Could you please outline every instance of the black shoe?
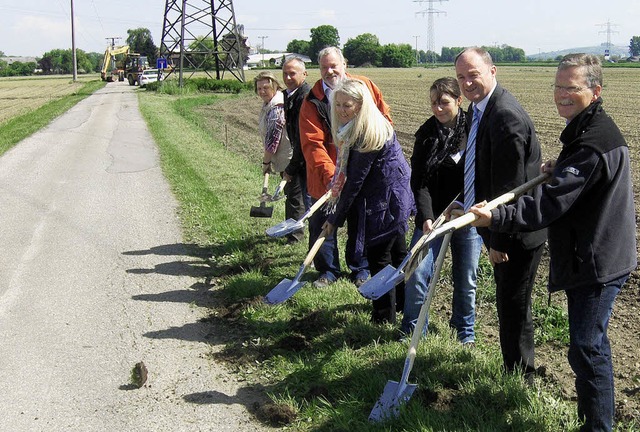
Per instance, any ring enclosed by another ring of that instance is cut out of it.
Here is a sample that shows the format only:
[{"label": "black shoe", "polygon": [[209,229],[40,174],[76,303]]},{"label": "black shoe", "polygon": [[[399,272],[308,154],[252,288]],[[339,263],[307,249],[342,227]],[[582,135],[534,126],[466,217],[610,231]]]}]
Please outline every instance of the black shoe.
[{"label": "black shoe", "polygon": [[300,241],[301,239],[296,237],[292,235],[286,237],[286,244],[290,244],[288,245],[294,244]]},{"label": "black shoe", "polygon": [[395,310],[392,310],[392,308],[385,308],[381,309],[375,309],[372,311],[372,315],[371,319],[372,323],[377,324],[383,324],[388,323],[395,324],[396,318]]},{"label": "black shoe", "polygon": [[366,283],[368,279],[361,278],[357,278],[354,282],[354,283],[357,288],[359,288]]}]

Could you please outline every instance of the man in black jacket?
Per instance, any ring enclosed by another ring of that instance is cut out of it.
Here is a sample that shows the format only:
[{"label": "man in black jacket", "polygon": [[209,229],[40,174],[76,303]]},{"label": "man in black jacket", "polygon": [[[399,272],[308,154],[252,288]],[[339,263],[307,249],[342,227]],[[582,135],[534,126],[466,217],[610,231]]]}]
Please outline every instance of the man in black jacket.
[{"label": "man in black jacket", "polygon": [[598,57],[586,54],[569,54],[562,59],[557,70],[554,88],[554,98],[560,116],[567,120],[567,125],[560,137],[563,146],[557,161],[545,164],[545,171],[553,172],[549,183],[536,189],[534,195],[521,197],[516,204],[500,207],[490,212],[478,205],[470,210],[480,217],[473,225],[490,227],[493,232],[529,231],[549,226],[550,257],[549,291],[565,290],[567,296],[570,337],[568,360],[575,374],[579,416],[586,421],[580,431],[611,431],[615,407],[612,360],[607,328],[614,301],[620,289],[637,263],[635,213],[628,146],[616,125],[602,108],[602,70]]},{"label": "man in black jacket", "polygon": [[[283,174],[283,178],[287,181],[284,191],[287,197],[285,204],[285,217],[299,220],[310,206],[310,199],[306,187],[306,169],[305,160],[301,150],[298,119],[301,105],[311,88],[306,81],[307,74],[304,62],[298,57],[292,56],[285,59],[283,66],[283,80],[287,88],[284,92],[284,101],[286,129],[293,151],[291,159]],[[301,240],[304,236],[304,230],[300,229],[286,236],[289,243]]]},{"label": "man in black jacket", "polygon": [[[497,83],[495,66],[486,50],[475,47],[464,50],[455,59],[456,76],[464,95],[472,104],[469,110],[475,114],[467,123],[473,126],[468,139],[467,150],[472,147],[472,132],[476,121],[475,153],[465,152],[465,164],[470,157],[475,157],[475,178],[470,184],[470,192],[465,178],[465,203],[471,194],[472,203],[492,199],[538,176],[541,163],[541,151],[531,119],[514,97]],[[534,358],[534,332],[531,308],[531,295],[546,236],[545,230],[513,234],[492,232],[484,228],[478,230],[489,253],[489,258],[494,268],[494,275],[501,350],[505,369],[509,371],[520,370],[530,382],[535,371]]]}]

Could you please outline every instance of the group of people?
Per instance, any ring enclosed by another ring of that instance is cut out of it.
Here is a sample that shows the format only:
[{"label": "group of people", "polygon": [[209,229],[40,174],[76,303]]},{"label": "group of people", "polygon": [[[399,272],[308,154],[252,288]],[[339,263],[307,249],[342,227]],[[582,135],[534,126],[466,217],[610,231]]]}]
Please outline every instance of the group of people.
[{"label": "group of people", "polygon": [[[318,56],[321,78],[312,87],[307,84],[304,62],[294,57],[286,59],[282,68],[286,90],[278,97],[279,85],[272,74],[262,71],[255,79],[256,91],[264,101],[261,132],[265,142],[263,169],[282,173],[287,182],[287,217],[299,218],[310,205],[331,191],[326,205],[309,219],[309,247],[323,232],[327,238],[313,261],[319,276],[313,285],[320,288],[330,285],[341,275],[336,228],[347,224],[345,259],[353,282],[358,286],[389,264],[398,266],[407,254],[406,236],[410,214],[416,214],[411,245],[433,229],[438,214],[448,218],[467,212],[475,213],[476,221],[453,232],[451,242],[453,301],[450,325],[464,346],[474,346],[475,300],[478,263],[483,243],[493,268],[503,369],[520,373],[531,383],[536,370],[534,360],[534,331],[531,300],[534,281],[546,241],[549,246],[549,292],[565,290],[568,306],[570,340],[568,360],[576,376],[579,415],[584,421],[582,430],[612,430],[614,409],[613,370],[607,328],[616,296],[636,264],[635,215],[628,148],[621,133],[602,107],[602,68],[597,56],[571,53],[561,60],[555,76],[554,99],[559,115],[566,120],[558,159],[543,163],[533,122],[514,96],[497,82],[497,69],[486,50],[475,47],[465,49],[455,58],[455,76],[435,80],[428,92],[433,115],[417,129],[410,165],[405,158],[393,128],[390,111],[378,87],[369,78],[347,74],[345,58],[337,47],[327,47]],[[434,241],[409,280],[373,302],[372,322],[395,323],[397,312],[402,311],[401,331],[406,334],[426,329],[415,329],[418,313],[425,299],[441,241]],[[484,203],[538,176],[542,172],[549,173],[549,179],[511,204],[488,210]],[[287,166],[275,166],[280,151],[275,141],[293,151]],[[470,103],[467,112],[462,108],[463,95]],[[301,240],[303,233],[298,231],[291,240]],[[272,87],[272,92],[261,93],[263,87]]]}]

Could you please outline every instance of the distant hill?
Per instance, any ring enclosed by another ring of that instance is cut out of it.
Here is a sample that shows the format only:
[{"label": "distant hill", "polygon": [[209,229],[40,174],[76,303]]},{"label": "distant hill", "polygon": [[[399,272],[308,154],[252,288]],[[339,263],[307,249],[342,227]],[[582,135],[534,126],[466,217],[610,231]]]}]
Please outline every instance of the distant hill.
[{"label": "distant hill", "polygon": [[[599,55],[604,55],[606,47],[605,45],[597,45],[599,46],[581,47],[549,52],[544,52],[536,54],[527,54],[527,60],[547,60],[552,59],[572,53],[585,53]],[[615,57],[626,58],[630,56],[629,51],[629,46],[616,45],[612,45],[610,49],[610,55]]]}]

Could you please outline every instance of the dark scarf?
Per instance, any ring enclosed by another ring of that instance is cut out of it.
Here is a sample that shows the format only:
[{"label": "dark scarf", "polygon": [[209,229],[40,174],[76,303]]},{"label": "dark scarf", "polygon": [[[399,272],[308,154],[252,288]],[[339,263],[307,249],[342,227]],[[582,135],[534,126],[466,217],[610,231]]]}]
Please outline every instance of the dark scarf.
[{"label": "dark scarf", "polygon": [[424,138],[423,143],[427,151],[426,163],[424,167],[423,181],[427,181],[430,177],[446,158],[460,151],[460,144],[466,135],[466,117],[463,111],[459,110],[456,123],[453,128],[449,128],[436,121],[437,136],[430,135]]}]

